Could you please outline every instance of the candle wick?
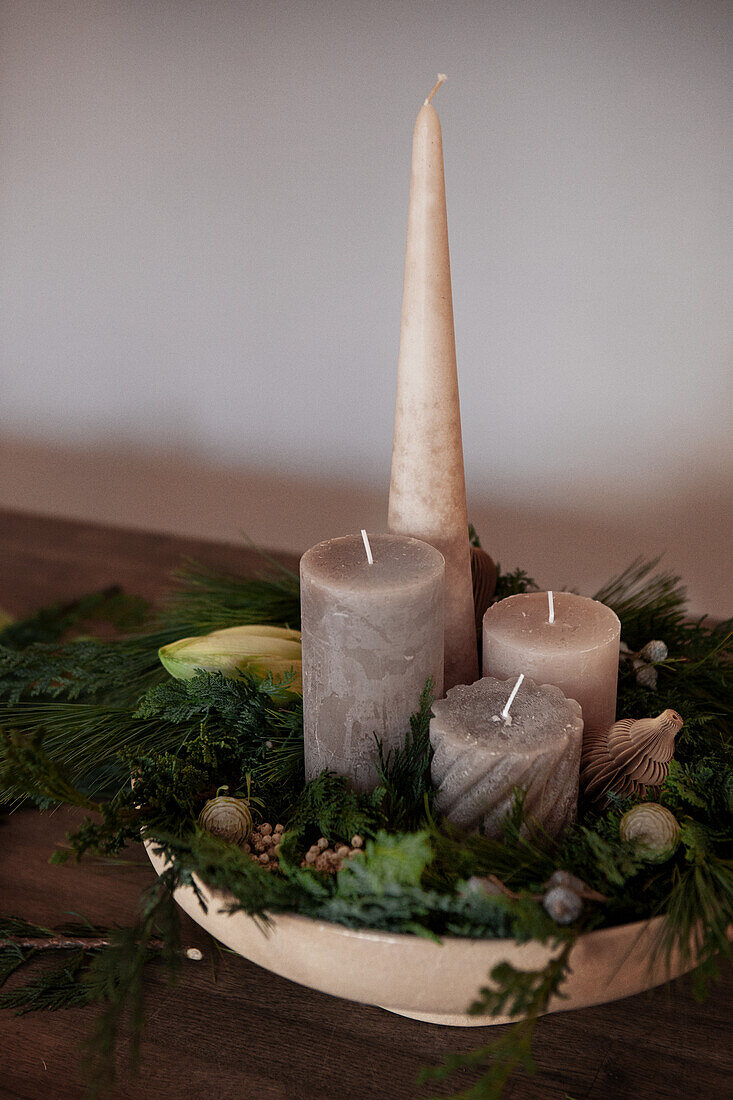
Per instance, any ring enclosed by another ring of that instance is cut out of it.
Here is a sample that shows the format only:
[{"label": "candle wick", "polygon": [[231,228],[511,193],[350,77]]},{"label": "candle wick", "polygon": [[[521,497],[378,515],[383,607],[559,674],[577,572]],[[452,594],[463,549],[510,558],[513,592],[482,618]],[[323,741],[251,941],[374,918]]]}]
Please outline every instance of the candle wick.
[{"label": "candle wick", "polygon": [[511,706],[524,679],[524,674],[520,674],[514,686],[505,706],[501,712],[501,716],[505,721],[510,721],[509,711]]},{"label": "candle wick", "polygon": [[554,603],[553,592],[548,590],[549,617],[549,622],[550,624],[554,623],[555,617]]},{"label": "candle wick", "polygon": [[446,74],[439,73],[438,78],[436,83],[424,101],[424,105],[430,104],[434,96],[440,87],[447,79]]},{"label": "candle wick", "polygon": [[365,529],[361,529],[361,535],[363,540],[366,553],[367,559],[369,565],[373,565],[374,561],[372,552],[369,540],[367,533]]}]

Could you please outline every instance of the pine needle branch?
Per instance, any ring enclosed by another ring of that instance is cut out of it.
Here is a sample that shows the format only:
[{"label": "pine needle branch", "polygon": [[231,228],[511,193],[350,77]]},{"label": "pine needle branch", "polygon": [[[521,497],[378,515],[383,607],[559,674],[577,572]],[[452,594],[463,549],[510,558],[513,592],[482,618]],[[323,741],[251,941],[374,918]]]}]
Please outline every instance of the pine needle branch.
[{"label": "pine needle branch", "polygon": [[207,633],[232,626],[263,623],[288,626],[296,630],[300,625],[300,597],[298,576],[286,568],[273,561],[274,572],[253,578],[247,578],[209,569],[191,561],[173,575],[178,587],[168,598],[161,616],[164,627],[177,631],[177,637]]},{"label": "pine needle branch", "polygon": [[47,1010],[51,1011],[83,1005],[89,1003],[90,997],[89,992],[81,979],[89,961],[84,949],[74,951],[58,966],[35,975],[25,984],[10,990],[1,990],[0,995],[0,1009],[4,1008],[14,1010],[17,1015],[22,1015],[35,1011]]}]

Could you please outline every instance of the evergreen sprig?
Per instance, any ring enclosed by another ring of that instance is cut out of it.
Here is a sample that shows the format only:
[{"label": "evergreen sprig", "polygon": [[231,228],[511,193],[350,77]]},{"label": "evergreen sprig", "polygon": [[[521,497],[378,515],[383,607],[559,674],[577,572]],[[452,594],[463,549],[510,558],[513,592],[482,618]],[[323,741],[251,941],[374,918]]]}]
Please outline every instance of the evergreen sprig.
[{"label": "evergreen sprig", "polygon": [[74,600],[44,608],[22,620],[10,623],[0,630],[0,644],[5,648],[23,650],[34,644],[50,644],[59,642],[72,630],[85,624],[92,628],[104,623],[120,632],[130,633],[141,628],[149,615],[149,607],[146,601],[139,597],[127,594],[119,586],[111,586],[101,591],[88,594]]},{"label": "evergreen sprig", "polygon": [[[144,993],[143,974],[146,963],[158,955],[162,958],[170,980],[176,980],[180,969],[180,914],[173,895],[180,878],[176,868],[168,868],[142,896],[137,924],[130,928],[115,930],[109,947],[95,955],[85,976],[85,993],[89,1000],[102,1003],[103,1007],[87,1044],[91,1072],[90,1077],[92,1097],[108,1090],[114,1082],[115,1072],[114,1054],[123,1019],[127,1021],[130,1035],[129,1058],[133,1071],[139,1066],[140,1044],[144,1020]],[[156,935],[160,936],[162,945],[159,952],[150,952],[149,941]]]},{"label": "evergreen sprig", "polygon": [[[89,816],[59,858],[91,852],[115,853],[144,833],[171,865],[143,902],[139,923],[85,965],[67,962],[44,990],[24,994],[30,1007],[64,997],[77,978],[106,1004],[96,1042],[107,1065],[126,1005],[137,1027],[142,1019],[142,971],[150,936],[159,931],[170,966],[177,966],[175,912],[169,890],[202,881],[231,895],[231,905],[264,922],[274,913],[290,911],[351,926],[438,937],[446,935],[534,940],[557,946],[546,968],[527,975],[505,966],[495,970],[477,1002],[482,1011],[523,1015],[525,1020],[470,1056],[457,1056],[431,1072],[441,1080],[461,1066],[482,1070],[481,1078],[462,1097],[495,1096],[516,1068],[531,1069],[531,1038],[535,1020],[562,986],[572,943],[582,930],[664,915],[658,950],[668,959],[676,950],[702,961],[701,978],[712,976],[719,956],[728,950],[726,930],[733,921],[733,677],[731,673],[731,624],[686,621],[680,580],[655,570],[656,563],[636,562],[596,595],[618,611],[624,640],[635,650],[654,637],[666,640],[670,656],[658,665],[658,691],[638,686],[630,665],[621,669],[618,716],[641,717],[671,705],[685,720],[667,780],[657,796],[680,820],[684,844],[666,865],[649,865],[619,835],[619,818],[628,805],[615,799],[603,814],[588,811],[556,841],[527,824],[519,791],[501,839],[462,833],[434,815],[430,763],[430,692],[427,686],[401,748],[389,753],[374,745],[380,780],[377,790],[359,795],[340,777],[326,773],[304,783],[301,702],[273,697],[274,685],[204,673],[185,683],[168,679],[157,662],[157,647],[178,637],[245,622],[298,625],[298,578],[284,570],[254,582],[190,567],[179,578],[180,588],[151,632],[115,642],[64,638],[78,624],[77,609],[59,609],[0,636],[0,720],[6,732],[0,755],[0,791],[7,800],[29,795],[42,803],[65,802],[86,808]],[[286,826],[277,873],[268,872],[244,852],[211,837],[195,824],[202,805],[223,784]],[[587,903],[581,921],[561,933],[537,899],[555,870],[571,871],[606,900]],[[332,877],[301,866],[306,847],[319,836],[347,843],[356,832],[366,839],[364,850]],[[0,979],[24,967],[29,952],[13,944],[0,949]],[[532,578],[519,569],[500,576],[499,595],[534,589]],[[479,885],[490,876],[505,885],[496,896]]]},{"label": "evergreen sprig", "polygon": [[431,707],[434,696],[434,682],[429,678],[421,694],[417,712],[411,716],[410,725],[403,746],[385,753],[381,744],[377,744],[377,769],[381,782],[381,811],[384,822],[393,830],[408,831],[422,828],[427,822],[435,792],[430,777],[430,767],[433,753],[429,735],[432,712]]},{"label": "evergreen sprig", "polygon": [[561,988],[570,968],[570,955],[575,939],[575,935],[565,937],[565,943],[542,970],[520,971],[505,961],[492,969],[490,977],[491,984],[482,988],[477,999],[470,1007],[469,1012],[475,1015],[487,1014],[520,1017],[517,1023],[497,1038],[467,1054],[448,1054],[440,1065],[422,1069],[419,1079],[422,1084],[432,1080],[444,1081],[460,1069],[483,1070],[480,1077],[466,1089],[454,1094],[450,1100],[494,1100],[500,1096],[513,1073],[520,1067],[531,1077],[537,1069],[532,1054],[532,1041],[537,1020],[546,1010],[553,996],[562,996]]}]

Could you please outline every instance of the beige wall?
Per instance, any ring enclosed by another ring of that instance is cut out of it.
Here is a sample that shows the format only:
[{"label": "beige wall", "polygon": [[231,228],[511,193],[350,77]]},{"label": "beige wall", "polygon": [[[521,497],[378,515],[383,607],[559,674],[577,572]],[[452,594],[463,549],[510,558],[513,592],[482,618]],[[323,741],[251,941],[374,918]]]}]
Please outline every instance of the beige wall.
[{"label": "beige wall", "polygon": [[3,470],[0,503],[234,538],[246,529],[255,540],[292,547],[366,523],[382,525],[389,470],[411,130],[417,108],[439,69],[451,77],[437,104],[443,121],[469,508],[502,565],[525,564],[552,585],[607,576],[637,552],[667,551],[669,564],[687,572],[697,608],[733,612],[729,567],[733,257],[733,5],[715,2],[546,0],[515,2],[134,0],[4,0],[1,57],[3,193],[0,229]]}]

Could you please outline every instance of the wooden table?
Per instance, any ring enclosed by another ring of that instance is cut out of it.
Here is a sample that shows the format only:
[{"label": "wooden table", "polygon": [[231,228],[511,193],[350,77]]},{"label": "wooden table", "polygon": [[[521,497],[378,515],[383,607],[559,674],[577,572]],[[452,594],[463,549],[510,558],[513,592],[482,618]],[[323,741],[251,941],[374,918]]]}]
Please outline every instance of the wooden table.
[{"label": "wooden table", "polygon": [[[201,947],[204,961],[186,963],[178,986],[170,989],[152,967],[147,982],[147,1020],[140,1077],[131,1078],[121,1057],[118,1096],[130,1100],[162,1098],[193,1100],[317,1098],[321,1100],[386,1100],[429,1095],[415,1084],[419,1067],[452,1050],[470,1051],[492,1033],[489,1029],[453,1029],[421,1024],[369,1007],[338,1000],[281,979],[236,956],[224,955],[214,980],[212,942],[184,916],[184,945]],[[506,1091],[508,1097],[559,1100],[683,1097],[722,1100],[733,1095],[732,1031],[733,983],[729,972],[702,1006],[693,1001],[688,978],[621,1002],[544,1018],[538,1024],[534,1049],[539,1072],[531,1080],[518,1074]],[[256,567],[255,555],[241,548],[10,513],[0,513],[0,606],[19,616],[42,605],[115,583],[152,599],[160,595],[171,569],[186,555],[210,564],[246,571]],[[48,854],[76,819],[70,811],[47,814],[25,811],[0,819],[0,909],[36,922],[56,924],[76,912],[99,924],[123,923],[131,917],[139,891],[154,875],[141,850],[121,869],[95,861],[61,868],[48,865]],[[17,1017],[0,1013],[0,1098],[81,1098],[85,1092],[78,1048],[96,1012],[95,1007]],[[471,1083],[467,1075],[453,1087]]]}]

